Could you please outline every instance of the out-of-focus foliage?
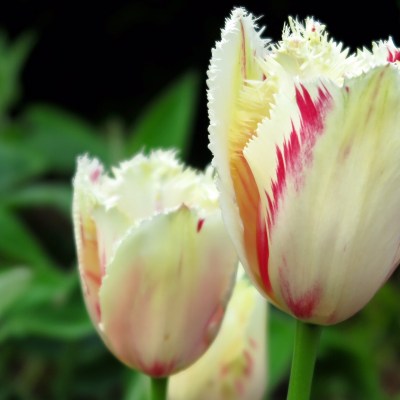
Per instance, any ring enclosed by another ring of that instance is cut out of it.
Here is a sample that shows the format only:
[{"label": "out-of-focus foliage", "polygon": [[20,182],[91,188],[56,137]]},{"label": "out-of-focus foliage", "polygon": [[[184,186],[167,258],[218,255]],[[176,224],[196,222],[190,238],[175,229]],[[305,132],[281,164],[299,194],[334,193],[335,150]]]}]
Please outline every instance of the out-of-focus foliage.
[{"label": "out-of-focus foliage", "polygon": [[133,127],[131,135],[127,142],[127,156],[135,153],[139,151],[144,147],[148,149],[157,147],[168,148],[175,147],[179,149],[183,157],[187,154],[195,109],[197,104],[197,97],[193,94],[198,92],[199,82],[199,77],[192,70],[176,81],[161,93],[159,97],[152,102],[144,111]]},{"label": "out-of-focus foliage", "polygon": [[137,374],[127,372],[124,367],[112,358],[97,337],[87,315],[82,299],[77,272],[71,222],[71,181],[75,168],[76,157],[84,152],[98,157],[107,164],[118,161],[143,148],[176,147],[185,156],[190,142],[191,124],[195,115],[198,93],[198,73],[190,71],[171,85],[143,111],[134,123],[134,128],[116,132],[106,122],[103,127],[97,127],[70,113],[50,104],[31,104],[14,117],[9,113],[19,96],[21,68],[34,41],[29,34],[10,44],[4,35],[0,35],[0,296],[0,399],[41,399],[46,398],[69,399],[107,399],[112,396],[139,399],[147,396],[147,381]]},{"label": "out-of-focus foliage", "polygon": [[[155,147],[176,147],[186,157],[191,138],[190,134],[199,96],[199,74],[193,71],[187,72],[165,89],[139,113],[135,121],[126,122],[116,117],[96,126],[51,104],[30,104],[15,116],[11,112],[20,95],[20,72],[34,41],[31,35],[26,35],[11,43],[0,33],[0,350],[0,399],[107,399],[114,397],[130,400],[146,400],[148,391],[148,379],[123,367],[108,352],[95,334],[84,307],[78,280],[70,214],[71,202],[71,183],[77,155],[87,153],[99,157],[108,165],[130,156],[142,149],[149,150]],[[313,394],[313,399],[336,400],[373,400],[400,399],[400,310],[399,275],[395,275],[363,312],[345,323],[326,329],[323,335]],[[285,399],[295,323],[287,316],[273,309],[269,323],[269,389],[266,399]]]}]

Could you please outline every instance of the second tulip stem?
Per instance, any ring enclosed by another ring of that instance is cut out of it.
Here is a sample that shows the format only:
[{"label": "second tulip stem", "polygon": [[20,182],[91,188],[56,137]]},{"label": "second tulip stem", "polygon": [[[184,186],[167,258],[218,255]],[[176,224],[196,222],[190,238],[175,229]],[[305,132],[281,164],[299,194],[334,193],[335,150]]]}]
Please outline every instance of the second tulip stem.
[{"label": "second tulip stem", "polygon": [[322,328],[318,326],[305,323],[298,320],[297,322],[290,379],[287,400],[309,400],[311,391],[314,370],[319,340]]},{"label": "second tulip stem", "polygon": [[166,378],[151,378],[151,400],[166,400],[167,398],[168,378],[169,377],[164,377]]}]

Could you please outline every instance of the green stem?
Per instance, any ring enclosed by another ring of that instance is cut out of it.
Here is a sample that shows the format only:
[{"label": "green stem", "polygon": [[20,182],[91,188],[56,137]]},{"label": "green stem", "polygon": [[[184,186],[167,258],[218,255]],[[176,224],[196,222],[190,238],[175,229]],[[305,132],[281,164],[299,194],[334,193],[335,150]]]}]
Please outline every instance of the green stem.
[{"label": "green stem", "polygon": [[298,320],[297,322],[291,371],[289,385],[287,400],[309,400],[312,386],[313,375],[317,352],[318,345],[322,327],[305,323]]},{"label": "green stem", "polygon": [[167,398],[168,377],[164,377],[166,378],[151,378],[151,400],[166,400]]}]

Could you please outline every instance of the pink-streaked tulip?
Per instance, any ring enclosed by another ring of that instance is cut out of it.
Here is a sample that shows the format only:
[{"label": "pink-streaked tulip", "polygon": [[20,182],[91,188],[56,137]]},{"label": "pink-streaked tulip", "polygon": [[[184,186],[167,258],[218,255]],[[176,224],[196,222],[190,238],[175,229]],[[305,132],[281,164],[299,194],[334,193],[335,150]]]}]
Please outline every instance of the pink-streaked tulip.
[{"label": "pink-streaked tulip", "polygon": [[196,360],[208,349],[219,329],[232,288],[237,264],[236,255],[224,228],[218,204],[218,193],[214,185],[211,169],[202,174],[184,166],[177,161],[173,152],[155,151],[148,157],[141,154],[113,169],[113,177],[103,173],[103,167],[98,160],[84,156],[79,159],[74,185],[73,215],[80,276],[87,308],[94,325],[109,350],[122,362],[151,376],[157,377],[166,376],[185,368]]},{"label": "pink-streaked tulip", "polygon": [[261,400],[265,391],[267,382],[266,375],[266,329],[267,305],[264,299],[253,287],[239,269],[238,278],[219,333],[216,339],[209,349],[197,362],[187,369],[172,377],[169,384],[169,400]]},{"label": "pink-streaked tulip", "polygon": [[349,318],[364,306],[393,272],[400,259],[400,100],[399,51],[391,40],[374,44],[371,52],[365,50],[353,55],[329,38],[323,25],[309,18],[303,23],[290,19],[280,42],[267,47],[261,38],[253,17],[241,8],[234,10],[222,33],[222,39],[213,50],[209,73],[210,148],[214,155],[213,163],[218,173],[223,217],[243,265],[260,291],[276,306],[302,320],[318,324],[333,324]]}]

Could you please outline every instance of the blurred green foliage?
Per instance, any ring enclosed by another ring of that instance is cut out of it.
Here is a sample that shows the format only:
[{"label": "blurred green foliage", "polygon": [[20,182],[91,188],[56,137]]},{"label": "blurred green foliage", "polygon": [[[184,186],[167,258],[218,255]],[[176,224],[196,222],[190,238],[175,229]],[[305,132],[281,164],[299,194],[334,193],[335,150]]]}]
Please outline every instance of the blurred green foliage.
[{"label": "blurred green foliage", "polygon": [[[32,35],[26,35],[11,43],[0,33],[0,294],[0,399],[41,399],[45,398],[64,399],[107,399],[115,395],[129,399],[145,398],[147,394],[147,380],[140,375],[128,371],[109,355],[91,325],[82,300],[75,258],[55,256],[60,253],[75,254],[71,222],[71,181],[75,168],[76,156],[85,153],[99,157],[107,166],[143,149],[147,151],[155,147],[178,148],[182,157],[186,157],[190,141],[190,134],[197,103],[199,78],[197,72],[189,71],[166,89],[143,112],[131,128],[121,131],[122,121],[108,121],[101,127],[96,127],[76,116],[51,104],[31,104],[13,118],[10,112],[20,96],[20,73],[34,41]],[[56,231],[60,242],[54,243],[49,239]],[[169,134],[160,135],[160,129]]]},{"label": "blurred green foliage", "polygon": [[[20,95],[20,72],[34,42],[33,36],[28,34],[9,44],[5,35],[0,34],[0,310],[0,399],[107,399],[114,397],[130,400],[147,399],[148,378],[126,369],[109,354],[95,332],[88,318],[82,299],[77,272],[70,214],[71,204],[71,180],[74,173],[76,157],[84,152],[99,157],[107,166],[140,151],[159,147],[179,149],[181,157],[187,157],[193,120],[196,113],[199,85],[199,74],[192,70],[177,79],[145,108],[131,127],[116,117],[97,127],[70,113],[48,104],[31,104],[14,117],[11,112]],[[399,279],[397,274],[379,293],[366,309],[350,321],[326,329],[323,336],[313,392],[313,399],[336,400],[373,400],[400,399],[400,308]],[[289,317],[273,309],[269,323],[269,374],[267,399],[285,398],[295,325]]]}]

